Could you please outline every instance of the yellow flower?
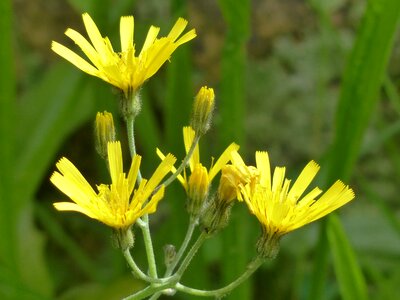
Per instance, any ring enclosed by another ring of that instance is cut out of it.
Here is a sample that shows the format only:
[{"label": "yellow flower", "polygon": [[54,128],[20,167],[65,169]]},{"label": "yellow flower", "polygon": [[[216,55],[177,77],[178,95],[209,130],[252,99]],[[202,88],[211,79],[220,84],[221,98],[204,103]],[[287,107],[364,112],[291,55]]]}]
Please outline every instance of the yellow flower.
[{"label": "yellow flower", "polygon": [[227,165],[222,168],[222,173],[218,190],[218,200],[223,201],[229,202],[237,198],[240,202],[244,200],[241,196],[239,187],[249,183],[252,187],[255,182],[259,177],[259,171],[255,167],[251,166],[246,166],[244,162],[237,151],[231,151],[231,158],[232,164]]},{"label": "yellow flower", "polygon": [[[197,144],[189,163],[191,174],[188,179],[185,171],[183,175],[178,175],[177,178],[184,188],[188,196],[189,200],[188,208],[190,213],[197,214],[203,202],[208,194],[208,191],[212,181],[221,170],[231,159],[231,152],[239,150],[239,146],[233,143],[226,148],[226,149],[214,164],[208,170],[201,164],[200,159],[199,148]],[[183,128],[183,134],[186,153],[188,153],[193,141],[195,137],[195,131],[189,126]],[[157,153],[162,160],[165,156],[157,149]],[[174,174],[177,170],[173,168],[171,170]],[[193,205],[192,209],[189,208]]]},{"label": "yellow flower", "polygon": [[120,30],[121,52],[115,52],[108,37],[103,38],[91,17],[85,12],[82,17],[90,42],[78,32],[70,28],[66,30],[65,34],[79,46],[90,62],[84,59],[77,54],[66,47],[54,41],[52,43],[52,50],[70,62],[83,71],[91,75],[98,77],[123,91],[126,97],[139,89],[143,83],[157,72],[160,68],[170,57],[173,52],[181,45],[193,39],[197,35],[193,29],[181,36],[187,24],[186,20],[179,18],[170,32],[166,37],[157,38],[160,29],[151,25],[143,46],[139,54],[135,54],[136,48],[134,42],[134,20],[133,16],[125,16],[120,18]]},{"label": "yellow flower", "polygon": [[274,257],[277,252],[278,243],[281,236],[298,228],[321,218],[352,200],[355,196],[353,190],[338,180],[324,193],[317,200],[317,198],[323,191],[316,187],[303,196],[304,193],[319,170],[318,164],[313,161],[309,162],[302,171],[292,186],[290,187],[291,180],[285,178],[285,167],[276,167],[272,177],[272,179],[269,158],[267,152],[256,152],[256,160],[257,168],[260,173],[259,181],[252,186],[249,184],[241,187],[241,193],[250,210],[258,219],[262,225],[263,229],[263,235],[258,244],[258,249],[261,254],[268,257]]},{"label": "yellow flower", "polygon": [[143,179],[137,189],[134,189],[141,161],[141,157],[137,155],[133,158],[129,173],[126,175],[123,171],[122,154],[120,141],[108,143],[108,155],[109,169],[112,183],[110,185],[100,184],[97,188],[98,192],[95,191],[78,170],[67,158],[61,158],[56,165],[59,171],[55,171],[51,177],[51,182],[59,189],[70,198],[73,202],[61,202],[53,203],[56,209],[62,211],[74,211],[82,213],[91,218],[96,219],[113,228],[118,229],[128,229],[140,217],[146,214],[155,212],[159,201],[163,198],[164,192],[164,186],[156,189],[162,179],[171,169],[176,159],[170,154],[163,160],[152,176],[148,181]]}]

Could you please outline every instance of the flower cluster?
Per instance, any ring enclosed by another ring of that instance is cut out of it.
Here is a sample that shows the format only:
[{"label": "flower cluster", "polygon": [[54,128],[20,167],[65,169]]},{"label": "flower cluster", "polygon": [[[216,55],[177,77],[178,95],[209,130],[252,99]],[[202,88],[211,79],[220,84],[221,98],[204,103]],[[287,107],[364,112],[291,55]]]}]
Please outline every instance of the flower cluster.
[{"label": "flower cluster", "polygon": [[[178,167],[174,166],[176,159],[172,154],[165,155],[157,148],[157,153],[162,161],[147,181],[142,177],[140,169],[141,157],[136,152],[134,129],[135,116],[140,112],[140,89],[144,82],[155,74],[179,46],[193,39],[197,35],[193,29],[183,34],[187,24],[186,20],[179,18],[167,36],[158,38],[159,28],[151,26],[141,50],[137,55],[134,42],[134,20],[132,16],[121,17],[120,25],[121,52],[115,52],[108,38],[101,35],[96,25],[89,15],[84,13],[83,20],[90,42],[74,29],[67,29],[65,34],[77,44],[90,61],[84,59],[68,48],[56,42],[52,42],[52,50],[86,73],[100,78],[121,91],[121,112],[127,127],[129,149],[132,157],[129,170],[124,172],[121,144],[118,140],[112,115],[106,112],[97,114],[95,125],[96,150],[107,163],[112,183],[97,185],[95,190],[76,167],[66,158],[61,158],[56,165],[57,169],[50,178],[51,182],[73,202],[54,202],[55,209],[62,211],[75,211],[97,220],[114,229],[118,243],[135,275],[148,282],[156,300],[161,293],[182,287],[178,282],[191,259],[204,239],[216,233],[227,226],[232,207],[237,202],[247,205],[251,214],[255,215],[261,225],[262,233],[256,245],[258,255],[256,260],[246,272],[253,272],[265,258],[273,258],[278,254],[280,238],[287,233],[321,218],[349,202],[354,198],[353,190],[339,180],[324,192],[318,187],[308,188],[319,170],[319,165],[313,161],[307,164],[293,183],[285,175],[286,167],[276,167],[272,173],[268,152],[257,151],[255,155],[256,166],[247,165],[238,152],[239,146],[232,142],[215,162],[212,158],[210,167],[206,168],[200,158],[199,140],[209,130],[215,104],[215,94],[212,88],[202,87],[194,100],[190,126],[183,127],[183,139],[186,155]],[[187,194],[186,209],[190,217],[190,225],[181,249],[177,253],[171,244],[165,248],[167,269],[164,278],[158,278],[149,227],[148,215],[154,213],[168,186],[175,179],[180,182]],[[142,229],[149,266],[149,275],[142,272],[135,263],[129,250],[133,245],[132,227],[135,223]],[[199,224],[201,234],[186,257],[182,259],[193,233],[193,228]],[[213,181],[218,181],[217,187],[213,189]],[[235,285],[227,285],[230,289]],[[180,263],[179,269],[174,269]]]}]

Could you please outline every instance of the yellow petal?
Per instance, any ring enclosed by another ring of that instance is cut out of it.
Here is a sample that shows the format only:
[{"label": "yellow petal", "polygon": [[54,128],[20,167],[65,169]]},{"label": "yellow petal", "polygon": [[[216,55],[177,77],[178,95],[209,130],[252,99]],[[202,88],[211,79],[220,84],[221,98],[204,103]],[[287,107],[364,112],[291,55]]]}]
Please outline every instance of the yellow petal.
[{"label": "yellow petal", "polygon": [[53,203],[53,205],[57,210],[62,211],[74,211],[79,212],[86,215],[91,218],[98,219],[98,217],[88,210],[83,208],[80,206],[74,203],[70,202],[56,202],[58,203]]},{"label": "yellow petal", "polygon": [[310,161],[305,167],[302,171],[293,185],[288,195],[288,199],[292,201],[294,203],[298,202],[297,201],[301,196],[307,188],[316,175],[320,168],[318,164],[314,161]]},{"label": "yellow petal", "polygon": [[285,167],[276,167],[274,171],[272,183],[272,192],[280,192],[282,188],[283,183],[285,174]]},{"label": "yellow petal", "polygon": [[180,35],[184,30],[187,25],[188,22],[184,19],[182,18],[178,18],[178,19],[176,22],[168,35],[168,39],[169,38],[173,41],[175,41]]},{"label": "yellow petal", "polygon": [[122,52],[126,51],[130,48],[133,47],[134,35],[134,20],[133,16],[122,16],[120,20],[120,32],[121,46],[121,50]]},{"label": "yellow petal", "polygon": [[256,162],[257,168],[260,172],[260,184],[268,189],[271,189],[271,171],[269,157],[268,152],[258,151],[256,153]]},{"label": "yellow petal", "polygon": [[119,141],[114,141],[116,142],[109,142],[108,145],[108,154],[109,170],[111,178],[113,183],[116,183],[119,177],[123,172],[123,168],[122,153],[121,146]]},{"label": "yellow petal", "polygon": [[129,194],[131,194],[134,188],[137,178],[141,161],[141,156],[137,155],[135,155],[132,161],[130,169],[128,175],[128,190]]},{"label": "yellow petal", "polygon": [[[193,142],[195,136],[195,132],[194,131],[190,126],[185,126],[187,127],[183,127],[183,132],[184,144],[186,153],[188,153],[191,146]],[[195,165],[199,163],[200,163],[200,158],[199,149],[198,145],[196,145],[191,158],[189,162],[190,170],[193,171]]]},{"label": "yellow petal", "polygon": [[157,37],[158,33],[159,33],[160,29],[159,27],[151,26],[146,37],[144,44],[141,51],[140,55],[148,50],[148,49],[154,42]]},{"label": "yellow petal", "polygon": [[146,190],[145,194],[148,196],[146,198],[150,195],[165,176],[165,175],[169,173],[176,160],[176,159],[172,154],[168,154],[165,158],[157,168],[150,179],[149,180],[145,188]]},{"label": "yellow petal", "polygon": [[[165,156],[157,147],[156,152],[158,156],[159,156],[161,160],[164,160],[165,158]],[[177,178],[183,186],[184,184],[185,186],[185,181],[183,176],[180,173],[177,177]],[[171,173],[175,174],[177,170],[173,165],[171,168]]]},{"label": "yellow petal", "polygon": [[96,197],[96,193],[79,171],[69,160],[65,158],[61,158],[56,165],[59,170],[62,173],[54,172],[50,179],[53,184],[73,200],[79,204],[81,204],[77,201],[85,202],[89,200],[86,199],[91,199]]},{"label": "yellow petal", "polygon": [[146,205],[143,210],[142,209],[141,215],[153,213],[156,211],[158,203],[163,197],[165,188],[163,184],[158,190],[152,197],[151,199]]},{"label": "yellow petal", "polygon": [[101,57],[105,58],[106,57],[106,53],[104,41],[102,36],[101,35],[97,26],[92,19],[88,13],[84,13],[82,16],[85,27],[89,37],[93,45]]},{"label": "yellow petal", "polygon": [[52,50],[56,53],[62,57],[67,60],[78,68],[87,73],[93,76],[98,76],[99,78],[99,71],[89,63],[74,52],[62,45],[57,42],[53,41],[51,47]]},{"label": "yellow petal", "polygon": [[209,172],[209,180],[211,181],[222,168],[224,166],[231,160],[231,153],[235,151],[238,151],[239,147],[237,144],[233,143],[229,145],[221,155],[216,162],[212,167]]},{"label": "yellow petal", "polygon": [[72,39],[81,49],[94,65],[98,68],[99,68],[100,63],[100,59],[99,55],[95,49],[93,47],[81,34],[76,31],[72,29],[67,29],[65,33],[68,37]]},{"label": "yellow petal", "polygon": [[193,29],[186,33],[176,41],[175,42],[176,47],[177,47],[183,44],[188,42],[193,39],[197,36],[196,31]]}]

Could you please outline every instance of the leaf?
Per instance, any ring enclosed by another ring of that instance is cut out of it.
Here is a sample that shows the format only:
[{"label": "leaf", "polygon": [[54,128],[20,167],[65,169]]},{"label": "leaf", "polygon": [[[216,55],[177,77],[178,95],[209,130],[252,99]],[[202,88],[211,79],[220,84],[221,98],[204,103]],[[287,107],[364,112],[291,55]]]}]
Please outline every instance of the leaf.
[{"label": "leaf", "polygon": [[19,196],[19,205],[23,206],[29,201],[48,168],[49,164],[54,158],[55,153],[67,135],[91,116],[94,116],[95,110],[93,98],[82,80],[82,75],[69,65],[63,63],[56,65],[50,70],[39,84],[21,99],[21,105],[19,109],[20,115],[20,131],[17,136],[18,140],[19,157],[18,162],[15,167],[16,173],[16,178],[18,185],[24,187]]},{"label": "leaf", "polygon": [[377,1],[369,1],[368,6],[362,21],[353,50],[350,55],[344,75],[340,98],[336,115],[336,126],[332,149],[330,168],[328,179],[332,181],[339,176],[345,181],[349,178],[356,162],[365,131],[378,100],[378,94],[384,78],[386,68],[400,16],[400,2],[396,0],[381,0]]},{"label": "leaf", "polygon": [[339,219],[337,215],[330,215],[327,230],[328,239],[330,243],[334,261],[335,270],[338,277],[341,289],[341,295],[343,299],[368,299],[366,284],[357,262],[353,248],[349,243]]},{"label": "leaf", "polygon": [[[400,2],[396,0],[369,1],[359,30],[354,47],[350,55],[344,75],[342,88],[336,116],[336,125],[334,138],[329,157],[327,182],[331,182],[339,178],[347,181],[350,177],[360,152],[360,147],[365,131],[378,100],[378,95],[384,76],[394,36],[400,17]],[[356,257],[344,234],[339,221],[333,215],[328,221],[327,227],[330,245],[333,250],[334,264],[342,295],[344,299],[367,299],[367,290],[361,269],[357,262]],[[346,266],[350,267],[348,272]]]},{"label": "leaf", "polygon": [[[232,142],[241,144],[245,141],[244,132],[245,100],[246,88],[245,79],[247,59],[246,44],[250,33],[250,1],[220,0],[218,2],[227,26],[227,31],[222,52],[221,63],[221,76],[220,93],[217,92],[219,114],[216,121],[219,135],[217,150],[221,151]],[[250,259],[252,253],[249,248],[249,238],[251,229],[247,212],[242,209],[235,208],[232,213],[230,225],[223,231],[222,235],[223,243],[222,274],[223,282],[229,282],[242,273]],[[249,299],[251,296],[251,286],[249,282],[246,282],[233,291],[231,295],[232,299]]]},{"label": "leaf", "polygon": [[0,2],[0,12],[2,17],[0,19],[0,34],[2,42],[0,49],[0,63],[1,67],[0,78],[0,134],[1,138],[0,151],[0,264],[4,264],[7,269],[15,271],[16,264],[15,249],[15,237],[14,232],[15,216],[13,187],[14,151],[15,126],[17,121],[15,117],[16,114],[15,109],[15,91],[16,85],[15,78],[12,33],[12,10],[11,1],[5,0]]}]

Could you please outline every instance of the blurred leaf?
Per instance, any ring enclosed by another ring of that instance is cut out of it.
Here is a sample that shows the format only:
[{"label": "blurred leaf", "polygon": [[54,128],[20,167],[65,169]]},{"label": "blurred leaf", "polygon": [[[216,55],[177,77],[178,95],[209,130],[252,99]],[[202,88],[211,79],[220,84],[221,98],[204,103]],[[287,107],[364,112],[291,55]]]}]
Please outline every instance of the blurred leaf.
[{"label": "blurred leaf", "polygon": [[89,283],[80,285],[70,289],[60,297],[59,296],[58,300],[119,300],[132,294],[140,289],[144,288],[143,282],[135,279],[131,276],[124,277],[118,278],[114,281],[105,285],[95,284]]},{"label": "blurred leaf", "polygon": [[83,83],[82,78],[82,74],[69,65],[62,63],[54,66],[37,86],[32,89],[21,99],[19,111],[21,115],[20,128],[21,129],[18,135],[18,142],[20,152],[18,162],[15,167],[18,184],[24,187],[19,196],[20,205],[27,203],[30,199],[48,168],[50,162],[54,160],[55,153],[66,136],[91,116],[94,116],[95,112],[92,90],[88,89]]},{"label": "blurred leaf", "polygon": [[19,246],[18,257],[19,271],[22,281],[25,283],[26,287],[40,294],[41,296],[50,298],[53,292],[52,281],[48,272],[46,264],[45,247],[45,238],[43,234],[36,229],[33,217],[32,205],[25,205],[19,216],[18,223],[18,242]]},{"label": "blurred leaf", "polygon": [[[350,55],[344,75],[340,98],[336,116],[336,128],[329,160],[327,182],[332,182],[338,177],[344,180],[349,179],[359,154],[361,142],[366,128],[378,98],[378,94],[384,75],[394,36],[400,16],[400,2],[396,0],[369,1],[359,30],[354,47]],[[322,226],[321,230],[328,230],[330,244],[333,250],[334,264],[341,290],[344,299],[367,299],[366,285],[354,254],[346,239],[338,220],[333,216],[328,222],[328,226]],[[346,265],[351,267],[350,271],[345,270]],[[316,272],[322,266],[316,265]],[[321,280],[313,284],[323,284]],[[314,294],[316,298],[321,297]]]},{"label": "blurred leaf", "polygon": [[328,239],[331,246],[335,265],[335,269],[341,285],[341,296],[345,299],[368,299],[367,291],[364,279],[352,248],[348,241],[339,219],[336,215],[330,215],[327,230]]},{"label": "blurred leaf", "polygon": [[369,1],[368,6],[359,29],[353,50],[350,55],[343,78],[343,82],[336,117],[336,126],[332,149],[330,168],[328,179],[332,181],[338,177],[345,180],[349,179],[357,159],[365,130],[368,125],[371,115],[378,100],[378,94],[382,84],[394,37],[400,17],[400,2],[396,0],[381,0],[377,1]]},{"label": "blurred leaf", "polygon": [[150,100],[147,94],[146,89],[143,89],[141,93],[143,106],[141,112],[138,116],[135,123],[135,129],[137,132],[137,141],[138,145],[141,149],[141,152],[145,154],[148,159],[153,162],[146,162],[146,164],[152,164],[152,166],[148,166],[152,171],[158,165],[159,161],[155,151],[156,147],[161,147],[161,135],[154,109],[151,105]]},{"label": "blurred leaf", "polygon": [[[218,108],[219,112],[216,122],[218,126],[219,136],[219,140],[217,148],[221,151],[232,142],[236,142],[243,146],[244,138],[245,90],[245,75],[247,59],[246,44],[250,33],[250,1],[220,0],[218,2],[227,26],[227,30],[221,60],[221,79]],[[231,221],[229,225],[222,234],[223,241],[222,276],[223,283],[229,282],[244,271],[246,266],[250,259],[251,255],[249,250],[250,246],[248,241],[250,228],[248,214],[241,209],[235,208],[232,212]],[[230,299],[249,299],[251,296],[251,286],[249,282],[245,282],[230,294]]]},{"label": "blurred leaf", "polygon": [[0,53],[0,63],[1,67],[0,78],[0,145],[0,266],[2,265],[10,271],[10,275],[16,276],[16,259],[15,220],[15,214],[16,210],[14,206],[16,198],[14,192],[14,184],[13,180],[15,156],[14,157],[15,136],[14,132],[18,122],[16,118],[15,105],[15,91],[16,85],[15,80],[13,39],[12,34],[13,30],[12,27],[13,21],[11,0],[0,1],[0,34],[1,38]]},{"label": "blurred leaf", "polygon": [[77,267],[84,272],[86,276],[94,281],[101,281],[102,277],[97,268],[94,264],[91,259],[80,247],[73,239],[72,237],[67,234],[55,218],[54,214],[45,208],[38,205],[35,210],[39,220],[40,224],[48,235],[50,239],[56,243],[65,251],[67,255],[73,259]]}]

